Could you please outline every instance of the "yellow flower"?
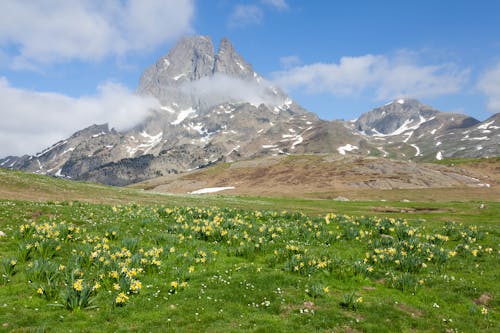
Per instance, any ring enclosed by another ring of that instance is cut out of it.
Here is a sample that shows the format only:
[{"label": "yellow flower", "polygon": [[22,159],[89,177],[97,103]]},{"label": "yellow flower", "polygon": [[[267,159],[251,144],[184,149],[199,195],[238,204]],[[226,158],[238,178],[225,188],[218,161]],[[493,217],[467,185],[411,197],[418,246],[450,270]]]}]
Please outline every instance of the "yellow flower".
[{"label": "yellow flower", "polygon": [[358,303],[362,303],[363,301],[363,297],[358,297],[355,302]]},{"label": "yellow flower", "polygon": [[12,266],[15,266],[17,262],[16,260],[12,259],[10,262],[11,267]]},{"label": "yellow flower", "polygon": [[324,293],[327,294],[330,292],[329,287],[324,287],[323,290]]},{"label": "yellow flower", "polygon": [[43,288],[39,287],[37,290],[37,293],[41,295],[45,292],[44,291]]},{"label": "yellow flower", "polygon": [[486,315],[488,314],[488,309],[487,308],[483,306],[481,310],[481,314]]},{"label": "yellow flower", "polygon": [[171,252],[169,253],[174,253],[175,251],[175,247],[171,247],[169,251]]},{"label": "yellow flower", "polygon": [[171,287],[173,287],[175,289],[179,288],[178,287],[178,282],[177,281],[173,281],[170,283]]},{"label": "yellow flower", "polygon": [[142,287],[142,283],[138,280],[133,280],[133,281],[130,286],[130,290],[136,292],[138,292]]},{"label": "yellow flower", "polygon": [[120,290],[120,285],[118,283],[114,283],[113,285],[113,289],[118,290]]},{"label": "yellow flower", "polygon": [[99,282],[96,282],[93,287],[92,290],[96,290],[100,288],[100,286]]},{"label": "yellow flower", "polygon": [[181,283],[180,286],[182,288],[186,288],[188,286],[188,282],[185,281]]},{"label": "yellow flower", "polygon": [[195,267],[194,266],[190,266],[188,270],[190,272],[188,273],[193,273],[195,271]]},{"label": "yellow flower", "polygon": [[81,279],[76,280],[73,284],[73,289],[74,289],[79,292],[83,290],[83,280]]},{"label": "yellow flower", "polygon": [[120,292],[122,293],[119,293],[115,300],[116,303],[119,304],[124,304],[129,298],[124,292]]},{"label": "yellow flower", "polygon": [[64,265],[60,264],[59,266],[59,270],[62,271],[64,271],[65,267]]}]

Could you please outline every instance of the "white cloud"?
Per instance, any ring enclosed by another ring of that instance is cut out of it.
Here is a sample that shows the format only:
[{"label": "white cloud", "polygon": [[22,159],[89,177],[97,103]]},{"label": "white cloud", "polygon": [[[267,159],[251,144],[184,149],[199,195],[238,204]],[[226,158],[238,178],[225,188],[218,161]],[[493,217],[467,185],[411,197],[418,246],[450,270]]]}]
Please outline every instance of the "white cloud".
[{"label": "white cloud", "polygon": [[289,7],[285,0],[261,0],[261,2],[265,4],[273,7],[279,10],[285,10],[289,9]]},{"label": "white cloud", "polygon": [[152,48],[191,30],[191,21],[194,11],[194,0],[111,0],[107,1],[93,0],[86,1],[72,0],[35,0],[29,1],[3,0],[0,15],[0,48],[5,50],[14,48],[17,54],[9,54],[14,58],[11,65],[15,67],[34,68],[38,65],[44,65],[71,60],[96,61],[108,56],[121,56],[128,52],[141,50],[145,48]]},{"label": "white cloud", "polygon": [[228,23],[230,27],[241,27],[251,25],[259,24],[262,20],[264,16],[262,9],[255,5],[236,5],[230,15],[229,19],[229,23]]},{"label": "white cloud", "polygon": [[106,83],[98,87],[98,93],[94,96],[89,96],[74,98],[57,93],[31,91],[12,87],[4,77],[0,77],[0,140],[0,156],[26,154],[33,154],[87,126],[94,124],[108,123],[112,127],[119,129],[126,129],[132,127],[148,116],[151,108],[160,108],[159,102],[151,97],[143,97],[136,95],[121,85],[114,83]]},{"label": "white cloud", "polygon": [[256,105],[264,104],[275,105],[279,105],[284,102],[281,97],[273,92],[271,83],[263,79],[259,82],[246,80],[228,76],[224,74],[216,73],[213,77],[204,77],[199,80],[184,84],[182,88],[184,92],[196,96],[209,106],[212,106],[227,102],[247,102]]},{"label": "white cloud", "polygon": [[487,105],[487,109],[492,112],[500,112],[500,60],[495,66],[483,74],[480,78],[478,82],[477,86],[480,91],[487,96],[488,100]]},{"label": "white cloud", "polygon": [[281,66],[285,69],[289,69],[293,67],[299,66],[302,62],[300,58],[298,56],[294,55],[289,55],[291,56],[285,56],[280,58],[280,62]]},{"label": "white cloud", "polygon": [[462,87],[468,77],[469,71],[465,69],[459,69],[454,64],[423,65],[417,64],[414,56],[406,56],[401,52],[398,56],[390,57],[383,55],[366,55],[358,57],[342,57],[338,63],[316,63],[302,66],[298,66],[281,71],[273,73],[274,81],[280,86],[287,90],[304,90],[311,94],[328,93],[338,96],[359,96],[360,94],[371,93],[376,100],[385,100],[401,96],[405,96],[418,98],[439,96],[458,92]]}]

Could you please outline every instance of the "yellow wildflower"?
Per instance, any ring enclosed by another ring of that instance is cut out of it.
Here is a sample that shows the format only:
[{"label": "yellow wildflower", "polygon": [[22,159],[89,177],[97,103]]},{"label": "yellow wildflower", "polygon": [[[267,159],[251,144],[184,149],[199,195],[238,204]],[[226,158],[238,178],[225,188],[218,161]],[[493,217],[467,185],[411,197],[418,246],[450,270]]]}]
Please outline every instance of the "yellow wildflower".
[{"label": "yellow wildflower", "polygon": [[133,280],[133,281],[130,286],[130,290],[136,292],[138,292],[142,287],[142,283],[138,280]]},{"label": "yellow wildflower", "polygon": [[74,289],[79,292],[83,290],[83,280],[81,279],[77,279],[79,280],[74,281],[73,285],[73,289]]},{"label": "yellow wildflower", "polygon": [[119,304],[124,304],[129,298],[124,292],[120,292],[122,293],[119,293],[115,300],[116,303]]}]

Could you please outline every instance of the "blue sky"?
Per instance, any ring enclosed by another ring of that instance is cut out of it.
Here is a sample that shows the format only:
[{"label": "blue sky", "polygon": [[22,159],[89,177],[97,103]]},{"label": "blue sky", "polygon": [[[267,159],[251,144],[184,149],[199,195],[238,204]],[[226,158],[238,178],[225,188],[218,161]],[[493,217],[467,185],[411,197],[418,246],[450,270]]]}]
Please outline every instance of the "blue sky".
[{"label": "blue sky", "polygon": [[5,0],[0,3],[0,115],[5,120],[0,123],[0,155],[34,153],[92,123],[105,122],[124,128],[142,117],[143,109],[155,104],[150,100],[140,100],[133,93],[142,71],[167,52],[180,36],[187,34],[210,35],[216,46],[221,37],[229,37],[237,50],[258,72],[283,88],[301,105],[325,119],[351,119],[394,98],[412,97],[443,111],[464,112],[482,121],[500,110],[500,1],[491,0],[474,1],[388,0],[342,1],[244,0],[126,0],[106,1],[41,0],[25,1]]}]

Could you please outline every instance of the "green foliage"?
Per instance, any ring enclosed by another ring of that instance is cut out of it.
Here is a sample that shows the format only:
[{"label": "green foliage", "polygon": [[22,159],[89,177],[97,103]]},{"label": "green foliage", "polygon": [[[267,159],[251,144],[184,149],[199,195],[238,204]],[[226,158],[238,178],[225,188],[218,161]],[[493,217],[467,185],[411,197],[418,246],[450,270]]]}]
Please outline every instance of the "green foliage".
[{"label": "green foliage", "polygon": [[[498,295],[498,225],[490,223],[457,223],[386,216],[346,214],[309,215],[299,212],[155,205],[100,205],[81,202],[55,202],[47,203],[0,201],[0,223],[11,237],[1,240],[2,287],[0,291],[5,321],[14,330],[25,331],[44,323],[56,332],[71,327],[76,331],[84,331],[90,321],[101,331],[155,331],[160,327],[178,331],[331,331],[340,327],[361,331],[380,331],[382,327],[390,331],[440,331],[444,328],[462,331],[480,330],[493,332],[498,321],[497,300],[486,295]],[[493,212],[484,210],[473,219],[491,219]],[[405,313],[408,308],[419,315],[413,317]],[[109,319],[120,317],[120,323]]]}]

